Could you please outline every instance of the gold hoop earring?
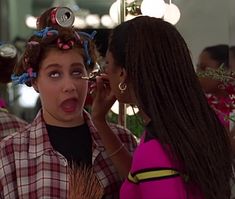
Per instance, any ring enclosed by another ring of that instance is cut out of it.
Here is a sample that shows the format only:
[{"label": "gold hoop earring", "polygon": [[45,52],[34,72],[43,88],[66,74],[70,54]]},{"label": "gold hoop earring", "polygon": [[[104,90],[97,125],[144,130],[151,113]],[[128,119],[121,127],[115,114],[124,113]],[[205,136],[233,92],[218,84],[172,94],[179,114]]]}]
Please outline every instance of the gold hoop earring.
[{"label": "gold hoop earring", "polygon": [[118,86],[119,89],[121,94],[125,93],[124,92],[127,88],[127,87],[126,83],[120,82]]}]

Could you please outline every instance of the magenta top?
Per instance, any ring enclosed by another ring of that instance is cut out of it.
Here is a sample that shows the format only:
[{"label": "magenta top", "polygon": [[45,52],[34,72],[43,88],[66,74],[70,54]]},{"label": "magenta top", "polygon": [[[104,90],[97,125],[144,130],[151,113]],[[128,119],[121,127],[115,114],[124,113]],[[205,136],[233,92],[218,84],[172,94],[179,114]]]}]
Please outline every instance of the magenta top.
[{"label": "magenta top", "polygon": [[203,197],[199,190],[195,187],[190,186],[190,189],[185,181],[180,175],[175,166],[170,159],[169,156],[160,143],[157,139],[151,139],[145,142],[143,137],[141,141],[134,154],[133,159],[131,170],[128,177],[123,184],[120,191],[120,199],[203,199]]}]

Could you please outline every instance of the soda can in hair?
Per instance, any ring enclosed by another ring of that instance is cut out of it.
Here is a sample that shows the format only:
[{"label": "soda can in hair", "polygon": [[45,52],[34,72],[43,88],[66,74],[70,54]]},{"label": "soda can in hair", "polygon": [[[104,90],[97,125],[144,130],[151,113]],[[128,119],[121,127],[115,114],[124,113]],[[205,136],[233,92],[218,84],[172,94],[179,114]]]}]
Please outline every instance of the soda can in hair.
[{"label": "soda can in hair", "polygon": [[[38,17],[37,22],[37,29],[45,28],[44,26],[58,25],[58,26],[63,27],[72,27],[73,23],[74,23],[75,17],[73,12],[70,8],[66,7],[57,7],[53,9],[47,14],[47,12],[45,12],[42,16]],[[43,27],[40,27],[42,24],[39,23],[42,23],[40,18],[42,17],[42,18],[46,17],[43,15],[47,15],[46,18],[47,18],[45,21],[43,20]],[[45,23],[46,21],[46,24],[44,24]]]}]

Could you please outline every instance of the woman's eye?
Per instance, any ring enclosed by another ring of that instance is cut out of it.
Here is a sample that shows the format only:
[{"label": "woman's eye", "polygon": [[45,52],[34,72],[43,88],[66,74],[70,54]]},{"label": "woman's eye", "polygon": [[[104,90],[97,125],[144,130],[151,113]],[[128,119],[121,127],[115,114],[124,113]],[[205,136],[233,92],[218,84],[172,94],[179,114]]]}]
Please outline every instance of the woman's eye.
[{"label": "woman's eye", "polygon": [[54,78],[56,78],[60,76],[60,73],[55,71],[49,73],[49,77]]},{"label": "woman's eye", "polygon": [[72,74],[73,76],[78,77],[82,76],[83,74],[83,72],[79,70],[80,71],[77,70],[75,71],[73,71]]}]

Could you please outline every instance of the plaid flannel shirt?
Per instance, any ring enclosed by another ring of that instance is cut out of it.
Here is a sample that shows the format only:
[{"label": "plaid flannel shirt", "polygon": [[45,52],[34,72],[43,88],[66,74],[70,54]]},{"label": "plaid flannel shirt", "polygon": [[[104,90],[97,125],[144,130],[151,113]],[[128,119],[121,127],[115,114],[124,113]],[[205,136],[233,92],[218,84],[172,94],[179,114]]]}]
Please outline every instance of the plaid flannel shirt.
[{"label": "plaid flannel shirt", "polygon": [[0,140],[1,140],[5,137],[11,134],[12,133],[16,133],[14,132],[18,131],[27,125],[27,122],[17,117],[16,116],[9,113],[4,109],[0,108]]},{"label": "plaid flannel shirt", "polygon": [[[26,199],[45,199],[60,198],[58,199],[68,198],[69,186],[68,164],[66,159],[59,153],[52,148],[49,139],[45,124],[43,121],[41,110],[34,121],[24,130],[22,132],[13,134],[4,139],[0,144],[0,198],[11,199],[17,198]],[[88,114],[84,112],[84,116],[90,130],[93,142],[92,151],[92,164],[96,175],[104,189],[105,198],[118,198],[121,181],[118,173],[107,154],[99,136]],[[133,135],[127,130],[117,125],[111,124],[111,127],[130,152],[133,152],[137,144]]]}]

